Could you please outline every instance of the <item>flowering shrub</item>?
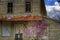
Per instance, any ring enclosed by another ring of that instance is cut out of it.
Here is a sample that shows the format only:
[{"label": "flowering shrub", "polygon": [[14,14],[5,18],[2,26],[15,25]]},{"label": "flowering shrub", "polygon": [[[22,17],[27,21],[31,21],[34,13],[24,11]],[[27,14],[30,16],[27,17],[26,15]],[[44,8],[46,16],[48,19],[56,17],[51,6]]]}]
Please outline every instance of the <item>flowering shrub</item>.
[{"label": "flowering shrub", "polygon": [[29,26],[25,29],[25,33],[29,36],[36,35],[36,36],[40,36],[43,32],[43,31],[48,25],[48,23],[44,21],[34,21],[32,25],[33,26]]}]

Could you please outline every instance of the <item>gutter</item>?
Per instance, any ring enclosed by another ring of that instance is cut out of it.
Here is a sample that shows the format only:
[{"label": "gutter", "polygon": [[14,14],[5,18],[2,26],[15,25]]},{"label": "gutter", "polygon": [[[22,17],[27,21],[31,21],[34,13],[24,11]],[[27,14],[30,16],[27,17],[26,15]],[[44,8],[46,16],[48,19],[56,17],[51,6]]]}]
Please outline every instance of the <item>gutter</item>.
[{"label": "gutter", "polygon": [[58,23],[60,23],[60,21],[53,19],[47,16],[43,16],[44,20],[47,19],[54,21]]}]

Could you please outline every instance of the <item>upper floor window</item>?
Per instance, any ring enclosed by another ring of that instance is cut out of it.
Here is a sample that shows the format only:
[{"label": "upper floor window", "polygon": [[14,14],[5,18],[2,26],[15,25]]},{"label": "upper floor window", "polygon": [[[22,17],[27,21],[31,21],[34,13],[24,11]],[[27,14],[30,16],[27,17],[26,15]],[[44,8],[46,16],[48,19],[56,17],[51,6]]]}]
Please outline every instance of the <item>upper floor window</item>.
[{"label": "upper floor window", "polygon": [[25,7],[26,11],[25,9],[26,12],[31,12],[31,2],[25,2]]},{"label": "upper floor window", "polygon": [[31,4],[32,0],[25,0],[25,12],[31,12]]},{"label": "upper floor window", "polygon": [[8,13],[12,13],[13,11],[13,2],[9,2],[7,6],[8,6],[8,10],[7,8]]}]

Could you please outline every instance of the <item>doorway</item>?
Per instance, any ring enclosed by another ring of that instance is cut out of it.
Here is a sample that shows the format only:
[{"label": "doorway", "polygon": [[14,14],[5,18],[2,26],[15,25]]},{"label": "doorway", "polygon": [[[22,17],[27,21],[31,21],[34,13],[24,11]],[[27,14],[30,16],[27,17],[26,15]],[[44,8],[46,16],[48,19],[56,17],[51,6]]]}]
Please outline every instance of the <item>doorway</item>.
[{"label": "doorway", "polygon": [[15,25],[14,23],[15,31],[14,33],[16,34],[14,34],[15,36],[15,40],[23,40],[23,25],[18,23],[16,23]]}]

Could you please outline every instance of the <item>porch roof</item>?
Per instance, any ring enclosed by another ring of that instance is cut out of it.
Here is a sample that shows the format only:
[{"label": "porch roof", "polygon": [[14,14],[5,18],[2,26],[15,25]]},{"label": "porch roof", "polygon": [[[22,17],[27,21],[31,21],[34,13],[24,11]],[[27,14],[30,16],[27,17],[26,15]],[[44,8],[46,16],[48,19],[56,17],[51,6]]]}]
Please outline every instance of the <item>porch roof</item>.
[{"label": "porch roof", "polygon": [[0,17],[0,21],[25,21],[36,20],[42,20],[42,16],[40,15],[25,15],[23,16],[2,16]]}]

